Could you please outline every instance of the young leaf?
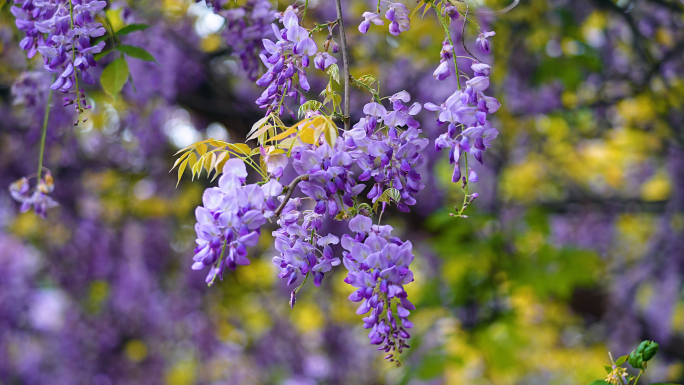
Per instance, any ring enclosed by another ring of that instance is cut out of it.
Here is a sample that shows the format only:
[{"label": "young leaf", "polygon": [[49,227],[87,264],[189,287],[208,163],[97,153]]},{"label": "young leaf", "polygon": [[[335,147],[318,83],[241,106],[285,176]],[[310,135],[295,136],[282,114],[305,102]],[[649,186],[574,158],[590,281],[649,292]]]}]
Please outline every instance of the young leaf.
[{"label": "young leaf", "polygon": [[197,145],[196,150],[199,155],[203,155],[206,153],[207,149],[207,145],[203,143],[201,143]]},{"label": "young leaf", "polygon": [[150,62],[156,62],[156,60],[149,52],[144,49],[140,47],[136,46],[122,44],[118,46],[117,45],[117,49],[127,55],[135,58]]},{"label": "young leaf", "polygon": [[189,154],[189,152],[186,152],[180,157],[176,160],[172,168],[169,172],[173,171],[173,169],[183,161]]},{"label": "young leaf", "polygon": [[101,77],[101,84],[104,91],[113,96],[116,96],[122,89],[126,82],[129,75],[129,68],[124,58],[120,57],[109,64],[103,71]]},{"label": "young leaf", "polygon": [[610,385],[603,380],[596,380],[594,381],[593,381],[586,385]]},{"label": "young leaf", "polygon": [[630,355],[625,355],[620,357],[616,360],[615,365],[618,366],[622,365],[625,361],[626,362],[629,356]]},{"label": "young leaf", "polygon": [[[272,115],[268,115],[262,118],[254,124],[247,135],[247,138],[251,138],[253,133],[255,132],[264,125],[265,125],[271,116]],[[251,139],[246,139],[249,140]]]},{"label": "young leaf", "polygon": [[252,150],[249,146],[243,143],[239,143],[233,144],[231,143],[227,145],[228,148],[237,153],[240,153],[246,155],[250,155]]},{"label": "young leaf", "polygon": [[116,32],[115,31],[115,35],[119,36],[123,36],[131,33],[137,31],[141,31],[146,29],[150,27],[149,25],[145,24],[131,24],[126,26],[125,26],[120,29]]},{"label": "young leaf", "polygon": [[194,180],[194,167],[197,162],[197,158],[194,152],[191,152],[188,158],[188,162],[191,168],[192,174],[192,180]]},{"label": "young leaf", "polygon": [[185,159],[180,165],[178,172],[178,176],[177,185],[176,187],[178,187],[184,171],[188,163],[189,159]]}]

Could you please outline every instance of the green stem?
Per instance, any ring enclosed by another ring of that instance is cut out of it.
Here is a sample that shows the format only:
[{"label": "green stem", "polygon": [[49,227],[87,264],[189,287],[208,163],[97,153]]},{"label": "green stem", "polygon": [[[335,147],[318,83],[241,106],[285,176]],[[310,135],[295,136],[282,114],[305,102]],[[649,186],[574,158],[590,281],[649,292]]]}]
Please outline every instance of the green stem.
[{"label": "green stem", "polygon": [[640,377],[644,371],[643,372],[643,368],[642,371],[641,369],[633,385],[636,385],[638,382],[640,378]]},{"label": "green stem", "polygon": [[[452,39],[451,34],[444,18],[441,14],[439,10],[434,6],[434,3],[432,3],[432,7],[435,11],[438,18],[443,27],[449,41],[455,52],[455,46]],[[458,90],[461,90],[459,70],[458,71],[457,57],[454,52],[452,55],[453,62],[455,67],[455,73],[457,81]]]},{"label": "green stem", "polygon": [[[220,266],[224,257],[227,246],[227,241],[224,240],[222,251],[222,252],[216,266]],[[213,285],[215,280],[218,275],[218,272],[217,272],[212,279],[208,284],[208,286],[212,286]]]},{"label": "green stem", "polygon": [[[39,162],[37,174],[38,184],[40,181],[43,165],[44,152],[48,122],[49,114],[51,106],[51,102],[53,94],[52,87],[49,92],[48,100],[46,105],[42,130],[41,142],[40,143]],[[54,83],[54,77],[53,80]]]}]

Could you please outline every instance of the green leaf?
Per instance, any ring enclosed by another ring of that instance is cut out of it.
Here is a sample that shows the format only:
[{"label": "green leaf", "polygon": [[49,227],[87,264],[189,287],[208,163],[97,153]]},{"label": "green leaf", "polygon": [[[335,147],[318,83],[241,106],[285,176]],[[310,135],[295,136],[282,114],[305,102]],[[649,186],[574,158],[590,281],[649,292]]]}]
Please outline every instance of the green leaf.
[{"label": "green leaf", "polygon": [[331,77],[333,79],[339,84],[340,84],[339,77],[339,67],[336,65],[338,64],[333,64],[328,68],[327,72]]},{"label": "green leaf", "polygon": [[142,48],[137,46],[128,45],[122,44],[117,47],[118,50],[124,53],[129,56],[146,61],[151,62],[156,62],[156,60],[149,52]]},{"label": "green leaf", "polygon": [[129,74],[129,68],[124,58],[120,57],[109,64],[103,71],[101,77],[101,84],[104,91],[113,96],[115,96],[120,92],[127,81]]},{"label": "green leaf", "polygon": [[608,383],[603,380],[596,380],[594,381],[593,381],[586,385],[609,385]]},{"label": "green leaf", "polygon": [[625,355],[618,358],[615,363],[616,366],[620,366],[628,360],[629,355]]},{"label": "green leaf", "polygon": [[131,33],[137,31],[141,31],[146,29],[150,27],[149,25],[145,24],[131,24],[126,26],[125,26],[120,29],[116,32],[115,31],[115,35],[119,36],[123,36]]},{"label": "green leaf", "polygon": [[613,369],[612,368],[612,367],[608,365],[604,365],[604,368],[608,374],[611,373]]},{"label": "green leaf", "polygon": [[113,51],[112,49],[108,49],[108,50],[103,51],[94,55],[94,59],[97,61],[99,61]]},{"label": "green leaf", "polygon": [[305,103],[301,105],[298,111],[298,115],[301,119],[304,116],[307,111],[318,111],[323,105],[323,104],[316,100],[310,100]]}]

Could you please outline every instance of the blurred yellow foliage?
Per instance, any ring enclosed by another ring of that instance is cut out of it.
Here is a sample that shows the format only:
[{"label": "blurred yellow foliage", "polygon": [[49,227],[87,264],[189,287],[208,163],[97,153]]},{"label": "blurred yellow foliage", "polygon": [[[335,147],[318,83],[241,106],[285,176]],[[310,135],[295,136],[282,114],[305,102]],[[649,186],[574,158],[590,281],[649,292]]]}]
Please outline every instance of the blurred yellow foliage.
[{"label": "blurred yellow foliage", "polygon": [[661,201],[665,200],[670,196],[672,188],[670,180],[667,173],[662,170],[658,172],[641,186],[641,197],[647,201]]},{"label": "blurred yellow foliage", "polygon": [[165,380],[168,385],[190,385],[194,384],[196,379],[197,373],[197,363],[193,360],[182,360],[175,363],[172,367],[168,369],[165,376]]},{"label": "blurred yellow foliage", "polygon": [[146,344],[142,340],[135,339],[128,342],[125,347],[125,353],[128,359],[136,363],[141,361],[146,358],[148,353]]}]

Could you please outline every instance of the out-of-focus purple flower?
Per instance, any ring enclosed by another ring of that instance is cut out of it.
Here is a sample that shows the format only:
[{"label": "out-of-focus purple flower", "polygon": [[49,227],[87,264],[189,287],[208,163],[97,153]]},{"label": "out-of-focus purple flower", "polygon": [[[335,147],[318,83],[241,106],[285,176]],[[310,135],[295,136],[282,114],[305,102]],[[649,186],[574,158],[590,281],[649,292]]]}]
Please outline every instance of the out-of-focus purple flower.
[{"label": "out-of-focus purple flower", "polygon": [[11,184],[9,188],[10,194],[12,198],[21,203],[20,212],[26,212],[33,207],[36,213],[45,219],[47,209],[58,206],[57,202],[51,198],[48,194],[54,190],[54,184],[53,179],[50,173],[46,171],[45,177],[41,179],[35,189],[31,192],[29,181],[26,177],[20,179]]}]

